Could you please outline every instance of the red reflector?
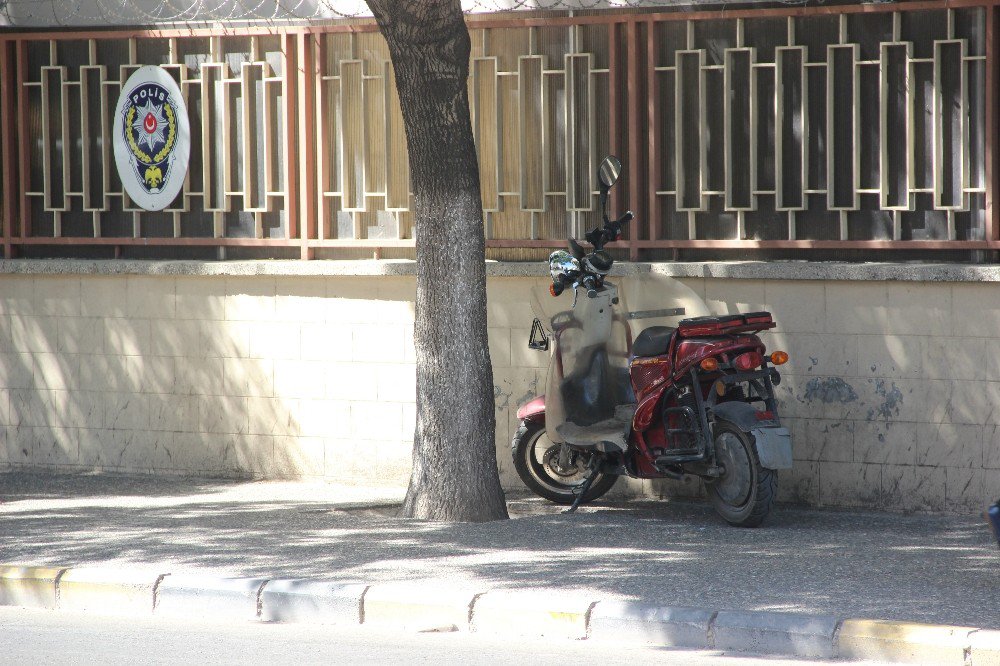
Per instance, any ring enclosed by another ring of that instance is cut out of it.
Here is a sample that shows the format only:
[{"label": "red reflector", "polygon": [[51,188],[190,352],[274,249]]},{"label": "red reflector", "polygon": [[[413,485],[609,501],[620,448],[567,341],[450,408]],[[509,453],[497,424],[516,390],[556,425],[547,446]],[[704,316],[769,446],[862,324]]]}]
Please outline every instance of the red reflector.
[{"label": "red reflector", "polygon": [[773,420],[774,416],[772,411],[761,411],[755,413],[757,420]]},{"label": "red reflector", "polygon": [[735,358],[733,364],[735,368],[741,371],[748,371],[758,367],[762,364],[762,358],[759,352],[747,352]]}]

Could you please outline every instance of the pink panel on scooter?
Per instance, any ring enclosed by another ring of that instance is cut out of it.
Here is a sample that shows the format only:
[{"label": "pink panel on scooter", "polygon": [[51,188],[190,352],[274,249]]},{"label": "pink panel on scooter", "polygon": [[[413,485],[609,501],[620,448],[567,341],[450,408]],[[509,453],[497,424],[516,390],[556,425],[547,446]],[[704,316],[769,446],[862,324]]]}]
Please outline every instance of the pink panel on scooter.
[{"label": "pink panel on scooter", "polygon": [[534,398],[517,409],[516,415],[519,420],[531,420],[544,419],[545,405],[545,395]]}]

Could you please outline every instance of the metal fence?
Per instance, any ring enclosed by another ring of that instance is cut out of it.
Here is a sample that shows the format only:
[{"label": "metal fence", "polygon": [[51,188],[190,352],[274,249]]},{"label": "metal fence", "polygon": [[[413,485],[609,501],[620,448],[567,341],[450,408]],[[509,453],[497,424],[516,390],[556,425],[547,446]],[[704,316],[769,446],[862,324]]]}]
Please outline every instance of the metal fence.
[{"label": "metal fence", "polygon": [[[888,250],[1000,250],[994,201],[996,132],[995,1],[959,1],[689,13],[637,13],[563,17],[486,16],[469,19],[473,42],[470,94],[482,181],[487,243],[492,256],[514,259],[537,255],[597,222],[596,165],[606,152],[620,154],[627,170],[613,205],[635,209],[639,222],[620,245],[632,259],[686,249],[795,251],[805,258],[819,251],[853,250],[875,259]],[[347,25],[0,34],[0,144],[4,255],[179,256],[355,257],[412,255],[413,232],[404,132],[387,49],[370,20]],[[111,135],[114,102],[127,75],[145,63],[161,65],[174,75],[187,101],[193,136],[190,171],[181,195],[162,213],[143,212],[130,203],[113,166]]]}]

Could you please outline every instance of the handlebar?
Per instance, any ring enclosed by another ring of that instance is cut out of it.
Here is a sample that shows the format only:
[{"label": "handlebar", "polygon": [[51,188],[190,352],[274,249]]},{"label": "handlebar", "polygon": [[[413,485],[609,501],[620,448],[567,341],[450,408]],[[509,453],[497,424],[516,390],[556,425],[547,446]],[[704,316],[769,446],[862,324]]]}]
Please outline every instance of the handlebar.
[{"label": "handlebar", "polygon": [[[610,269],[613,260],[609,254],[601,252],[606,244],[620,239],[623,226],[635,218],[633,211],[626,211],[621,217],[613,221],[608,220],[606,216],[603,227],[599,227],[586,234],[585,238],[593,247],[593,251],[589,253],[571,238],[569,242],[570,252],[582,265],[582,269],[559,277],[553,274],[553,282],[550,288],[551,295],[557,297],[571,284],[574,288],[581,286],[586,289],[589,298],[596,298],[599,290],[603,288],[604,277]],[[599,269],[592,266],[591,262],[595,262],[600,257]]]},{"label": "handlebar", "polygon": [[620,239],[622,227],[634,218],[634,212],[628,211],[615,221],[606,220],[604,226],[596,229],[586,234],[585,239],[594,246],[595,250],[601,250],[606,243],[615,241]]}]

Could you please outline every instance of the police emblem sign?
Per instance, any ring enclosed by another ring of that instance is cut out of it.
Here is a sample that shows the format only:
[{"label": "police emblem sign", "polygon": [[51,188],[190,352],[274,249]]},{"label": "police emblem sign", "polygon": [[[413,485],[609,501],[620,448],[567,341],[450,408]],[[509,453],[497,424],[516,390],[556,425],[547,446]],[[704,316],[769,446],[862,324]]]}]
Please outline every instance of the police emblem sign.
[{"label": "police emblem sign", "polygon": [[157,66],[143,66],[131,75],[122,88],[114,115],[113,142],[117,170],[125,190],[131,200],[144,210],[157,211],[166,208],[176,197],[183,186],[188,167],[190,150],[190,129],[187,111],[179,88],[169,73]]}]

